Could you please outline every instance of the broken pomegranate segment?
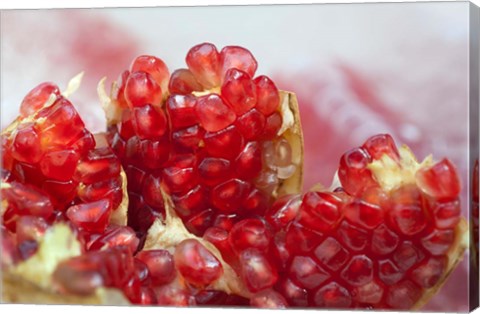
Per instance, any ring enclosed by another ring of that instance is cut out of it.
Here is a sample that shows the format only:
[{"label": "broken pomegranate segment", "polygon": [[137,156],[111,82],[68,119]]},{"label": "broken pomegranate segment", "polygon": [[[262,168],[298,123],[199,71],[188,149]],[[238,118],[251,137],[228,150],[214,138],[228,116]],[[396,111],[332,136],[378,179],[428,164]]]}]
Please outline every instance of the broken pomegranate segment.
[{"label": "broken pomegranate segment", "polygon": [[210,230],[206,233],[225,258],[231,260],[234,253],[238,261],[237,269],[249,290],[254,293],[250,304],[260,307],[282,307],[285,301],[289,306],[331,308],[417,309],[439,288],[451,270],[462,256],[465,245],[465,223],[460,216],[459,191],[459,179],[455,168],[446,158],[435,164],[429,156],[423,163],[418,163],[412,153],[404,146],[397,149],[391,137],[387,135],[377,135],[367,140],[365,144],[346,153],[340,160],[339,174],[340,186],[331,191],[309,191],[301,197],[292,195],[281,198],[267,211],[266,221],[249,219],[238,222],[229,231],[224,230],[229,241],[222,241],[221,229]]},{"label": "broken pomegranate segment", "polygon": [[121,163],[109,147],[97,145],[94,136],[87,129],[72,103],[60,92],[57,86],[51,83],[44,83],[31,90],[24,99],[20,109],[20,116],[2,132],[3,156],[2,160],[3,172],[1,191],[4,202],[2,212],[4,226],[16,235],[18,249],[22,252],[21,256],[25,259],[33,254],[37,248],[38,233],[43,233],[53,223],[60,221],[68,221],[74,226],[85,245],[91,237],[102,237],[109,223],[125,224],[126,214],[124,192],[126,184],[121,174]]},{"label": "broken pomegranate segment", "polygon": [[[103,95],[109,128],[110,144],[121,160],[129,182],[129,196],[131,200],[129,210],[129,225],[140,234],[145,234],[156,218],[164,219],[165,210],[162,202],[157,200],[155,193],[162,186],[170,195],[175,204],[175,209],[189,231],[201,236],[207,228],[218,225],[225,214],[236,221],[257,215],[263,215],[275,197],[283,192],[279,189],[286,180],[294,180],[297,185],[285,185],[292,192],[299,192],[301,169],[301,161],[292,155],[292,151],[299,152],[298,144],[292,148],[292,138],[301,142],[301,132],[292,129],[296,113],[289,102],[289,96],[281,95],[272,80],[265,76],[254,77],[257,66],[256,60],[248,50],[234,46],[225,47],[219,52],[213,44],[203,43],[192,48],[187,54],[186,61],[188,68],[174,71],[171,76],[161,60],[152,56],[143,56],[135,59],[129,71],[123,72],[118,81],[114,83],[111,99]],[[165,81],[169,81],[168,90],[163,88]]]}]

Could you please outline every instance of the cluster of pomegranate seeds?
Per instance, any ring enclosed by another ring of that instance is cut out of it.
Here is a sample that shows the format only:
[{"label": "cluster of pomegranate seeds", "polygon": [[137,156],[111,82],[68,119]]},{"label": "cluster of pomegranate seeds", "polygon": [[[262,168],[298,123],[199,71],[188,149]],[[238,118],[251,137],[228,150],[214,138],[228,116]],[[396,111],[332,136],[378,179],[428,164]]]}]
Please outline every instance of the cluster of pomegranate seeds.
[{"label": "cluster of pomegranate seeds", "polygon": [[[158,192],[162,185],[172,197],[177,213],[183,220],[189,231],[201,236],[209,226],[224,226],[244,218],[263,214],[270,204],[272,193],[278,185],[279,181],[292,176],[296,169],[292,161],[292,152],[288,141],[277,134],[282,125],[279,93],[274,83],[266,76],[254,77],[257,66],[256,60],[247,49],[228,45],[219,52],[214,45],[205,43],[193,47],[188,53],[186,59],[188,69],[175,70],[170,77],[164,64],[159,58],[144,56],[135,59],[129,71],[122,73],[112,92],[117,107],[122,108],[121,121],[110,127],[110,144],[121,159],[129,181],[129,225],[141,234],[146,232],[156,217],[162,217],[164,211],[163,202]],[[168,81],[168,91],[163,88]]]},{"label": "cluster of pomegranate seeds", "polygon": [[[153,56],[139,56],[113,85],[112,95],[106,146],[89,132],[73,106],[53,83],[40,84],[27,95],[21,105],[19,118],[2,133],[1,194],[2,198],[1,267],[6,269],[33,256],[52,225],[61,221],[71,227],[82,245],[81,255],[60,261],[50,279],[56,292],[83,296],[90,295],[102,287],[117,288],[132,304],[188,306],[249,306],[265,308],[305,307],[330,308],[408,309],[416,305],[429,290],[441,282],[452,265],[450,253],[457,240],[460,220],[460,184],[456,169],[447,158],[435,163],[428,158],[419,164],[407,147],[397,148],[392,138],[384,134],[371,137],[361,146],[348,151],[341,157],[338,171],[339,187],[332,191],[311,191],[301,195],[287,195],[277,198],[278,186],[297,172],[290,142],[280,132],[284,125],[280,94],[272,80],[265,76],[254,76],[258,65],[252,54],[244,48],[228,45],[219,52],[213,44],[204,43],[191,48],[186,57],[187,68],[170,73],[163,61]],[[473,216],[478,250],[478,163],[473,184]],[[128,186],[128,225],[114,214],[124,203],[126,182]],[[150,235],[144,248],[147,232],[157,217],[159,222],[151,231],[161,234],[153,245],[156,234]],[[164,197],[163,190],[171,199],[174,209]],[[172,217],[173,210],[183,222],[188,232],[177,217]],[[122,167],[127,179],[124,183]]]},{"label": "cluster of pomegranate seeds", "polygon": [[[95,289],[102,287],[109,287],[121,289],[132,304],[147,305],[188,306],[195,305],[244,305],[249,303],[243,298],[236,295],[230,295],[224,292],[205,288],[220,277],[223,273],[222,266],[217,258],[196,239],[186,239],[176,246],[173,254],[164,249],[144,250],[132,255],[136,248],[124,241],[97,251],[88,252],[80,256],[71,258],[60,263],[53,274],[53,282],[56,289],[61,292],[79,295],[89,295],[95,292]],[[15,259],[14,255],[9,255],[5,258]]]},{"label": "cluster of pomegranate seeds", "polygon": [[85,244],[85,249],[89,248],[88,240],[97,237],[108,238],[107,226],[112,212],[119,207],[123,197],[120,161],[109,147],[96,147],[95,138],[87,129],[73,105],[61,95],[57,86],[51,83],[43,83],[28,93],[21,105],[19,118],[14,123],[14,128],[7,128],[2,134],[2,198],[8,202],[3,215],[3,225],[16,235],[16,242],[23,258],[31,256],[37,248],[37,241],[51,224],[60,221],[68,221],[78,232]]},{"label": "cluster of pomegranate seeds", "polygon": [[385,175],[370,167],[373,161],[388,157],[399,168],[408,168],[410,159],[403,163],[404,153],[400,154],[390,136],[379,135],[368,139],[364,145],[348,152],[341,158],[339,173],[341,187],[333,192],[308,192],[301,197],[294,195],[288,195],[281,198],[267,211],[265,220],[249,219],[236,223],[230,231],[211,229],[207,230],[205,238],[215,244],[226,260],[237,258],[236,268],[251,292],[255,293],[250,304],[262,307],[282,308],[287,305],[297,307],[410,309],[422,296],[425,291],[437,284],[446,271],[449,261],[447,255],[454,242],[455,230],[460,218],[459,191],[459,180],[456,171],[448,160],[420,166],[410,173],[395,172],[404,176],[401,184],[389,189],[381,185],[378,176]]},{"label": "cluster of pomegranate seeds", "polygon": [[170,153],[169,127],[163,103],[163,98],[168,87],[169,72],[163,61],[155,57],[149,56],[140,56],[134,60],[129,70],[122,73],[112,92],[117,105],[122,111],[121,121],[116,125],[110,128],[109,137],[110,143],[116,154],[121,160],[127,176],[128,182],[129,207],[128,212],[128,223],[140,236],[144,236],[149,227],[157,217],[163,219],[164,215],[163,199],[160,193],[161,174],[165,163],[169,159]]}]

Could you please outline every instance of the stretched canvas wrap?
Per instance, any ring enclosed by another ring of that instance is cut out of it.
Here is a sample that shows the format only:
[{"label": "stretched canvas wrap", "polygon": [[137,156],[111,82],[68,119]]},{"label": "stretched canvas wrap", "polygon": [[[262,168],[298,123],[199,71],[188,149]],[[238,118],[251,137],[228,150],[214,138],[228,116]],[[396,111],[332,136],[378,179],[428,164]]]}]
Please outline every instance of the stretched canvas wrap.
[{"label": "stretched canvas wrap", "polygon": [[148,306],[299,309],[327,309],[466,312],[478,307],[479,117],[479,8],[468,2],[223,6],[23,10],[1,10],[1,227],[1,297],[2,303],[144,305]]}]

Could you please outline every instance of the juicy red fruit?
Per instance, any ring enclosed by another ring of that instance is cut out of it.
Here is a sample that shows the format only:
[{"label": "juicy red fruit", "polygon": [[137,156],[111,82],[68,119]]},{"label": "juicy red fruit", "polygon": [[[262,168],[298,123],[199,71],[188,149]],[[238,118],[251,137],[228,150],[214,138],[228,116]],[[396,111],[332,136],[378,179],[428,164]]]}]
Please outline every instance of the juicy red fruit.
[{"label": "juicy red fruit", "polygon": [[[186,61],[188,68],[174,71],[168,83],[169,96],[163,88],[160,94],[156,87],[129,88],[129,80],[134,82],[137,76],[145,78],[139,82],[154,81],[158,82],[153,73],[157,73],[156,67],[147,62],[140,68],[133,65],[130,70],[123,73],[114,94],[116,103],[122,111],[121,122],[110,127],[110,143],[120,158],[127,174],[130,198],[136,200],[129,205],[129,224],[142,234],[147,230],[157,213],[164,214],[163,205],[154,197],[155,191],[162,187],[170,194],[177,212],[188,229],[198,235],[202,235],[206,229],[220,222],[222,216],[229,215],[236,220],[264,214],[271,202],[272,194],[279,182],[276,165],[268,165],[273,161],[263,157],[268,142],[272,148],[282,124],[279,92],[274,83],[266,76],[255,77],[257,62],[249,51],[240,47],[228,46],[219,51],[213,44],[203,43],[192,48],[187,54]],[[277,169],[284,179],[290,177],[296,169],[290,154]],[[142,139],[160,142],[148,146],[146,151]],[[187,164],[180,161],[187,156],[195,157]],[[159,71],[163,74],[161,81],[168,80],[167,71]],[[128,105],[122,104],[121,90]],[[140,215],[153,218],[134,219]],[[130,92],[139,99],[135,100],[129,96]],[[153,170],[151,177],[146,175]],[[155,100],[147,99],[155,96]]]}]

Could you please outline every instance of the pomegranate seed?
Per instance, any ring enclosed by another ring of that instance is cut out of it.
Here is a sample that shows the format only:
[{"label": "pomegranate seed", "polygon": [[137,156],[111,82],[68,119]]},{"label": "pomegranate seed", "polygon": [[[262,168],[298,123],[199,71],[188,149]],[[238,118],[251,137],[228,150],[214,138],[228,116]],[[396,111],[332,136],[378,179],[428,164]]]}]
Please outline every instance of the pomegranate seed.
[{"label": "pomegranate seed", "polygon": [[369,230],[376,228],[384,219],[383,209],[379,206],[365,202],[361,201],[354,201],[346,206],[344,209],[344,214],[347,220]]},{"label": "pomegranate seed", "polygon": [[154,106],[158,106],[161,102],[162,98],[162,90],[160,86],[156,83],[153,77],[149,74],[142,71],[131,73],[129,77],[126,82],[125,91],[125,98],[130,108],[137,107],[141,107],[147,104],[150,104]]},{"label": "pomegranate seed", "polygon": [[381,300],[383,296],[384,292],[384,288],[379,284],[374,281],[372,281],[362,286],[356,287],[352,290],[352,294],[353,300],[361,303],[372,304],[378,304]]},{"label": "pomegranate seed", "polygon": [[44,155],[40,162],[40,168],[43,174],[47,177],[55,180],[66,181],[71,179],[75,171],[80,155],[73,150],[62,150],[60,151],[55,151],[47,153]]},{"label": "pomegranate seed", "polygon": [[422,263],[412,271],[411,276],[412,280],[422,287],[426,288],[430,288],[436,285],[440,279],[446,268],[447,262],[445,257],[438,258],[432,257]]},{"label": "pomegranate seed", "polygon": [[42,190],[49,194],[53,203],[54,207],[60,210],[64,210],[73,200],[76,196],[77,192],[78,183],[71,180],[66,182],[51,180],[45,180],[42,185]]},{"label": "pomegranate seed", "polygon": [[371,249],[373,253],[380,255],[385,255],[389,254],[395,250],[398,245],[399,241],[399,237],[395,233],[390,230],[383,224],[376,228],[373,232],[371,243]]},{"label": "pomegranate seed", "polygon": [[189,95],[172,95],[168,97],[166,103],[166,107],[171,125],[174,130],[192,126],[198,123],[196,113],[196,109],[197,100],[195,96]]},{"label": "pomegranate seed", "polygon": [[198,178],[196,173],[193,167],[188,167],[184,168],[173,166],[164,169],[163,174],[164,172],[163,181],[165,184],[169,191],[173,193],[186,192],[194,187],[198,184]]},{"label": "pomegranate seed", "polygon": [[307,290],[302,288],[298,286],[289,279],[286,279],[277,284],[276,289],[278,291],[286,298],[289,304],[298,307],[308,307],[308,295]]},{"label": "pomegranate seed", "polygon": [[228,240],[229,234],[225,229],[217,227],[209,227],[205,232],[203,236],[204,239],[215,245],[215,247],[219,250],[222,255],[223,259],[230,264],[232,264],[237,261],[234,260],[235,254]]},{"label": "pomegranate seed", "polygon": [[169,285],[165,285],[157,289],[156,292],[157,301],[159,305],[176,306],[192,306],[196,305],[195,298],[186,291],[180,288]]},{"label": "pomegranate seed", "polygon": [[454,165],[447,159],[443,159],[443,160],[428,168],[419,169],[416,174],[416,178],[419,186],[426,194],[439,200],[451,200],[459,196],[460,190],[460,181]]},{"label": "pomegranate seed", "polygon": [[330,278],[329,273],[319,266],[314,260],[309,257],[299,256],[295,256],[292,262],[289,270],[290,278],[298,283],[299,285],[308,289],[315,289],[328,279]]},{"label": "pomegranate seed", "polygon": [[348,261],[349,257],[349,252],[334,238],[328,237],[315,249],[314,253],[317,259],[324,265],[328,268],[333,271],[337,271]]},{"label": "pomegranate seed", "polygon": [[182,195],[173,195],[172,199],[176,205],[175,210],[183,217],[191,216],[190,215],[195,212],[199,212],[207,208],[206,197],[204,188],[200,185],[193,188],[186,193]]},{"label": "pomegranate seed", "polygon": [[245,219],[235,224],[230,231],[229,236],[229,242],[235,251],[240,252],[248,248],[255,248],[261,251],[266,251],[269,245],[272,238],[271,232],[268,228],[264,222],[259,219],[255,219]]},{"label": "pomegranate seed", "polygon": [[279,293],[269,289],[270,290],[264,290],[253,295],[250,300],[250,305],[254,307],[260,308],[279,309],[283,309],[287,308],[288,304],[284,297]]},{"label": "pomegranate seed", "polygon": [[279,230],[285,228],[289,222],[293,221],[297,215],[301,204],[301,200],[298,195],[285,195],[277,199],[273,205],[268,209],[265,215],[266,219],[274,229]]},{"label": "pomegranate seed", "polygon": [[29,183],[33,185],[39,186],[47,179],[43,175],[40,169],[35,165],[27,164],[25,163],[15,162],[13,166],[12,172],[12,176],[18,181],[24,183]]},{"label": "pomegranate seed", "polygon": [[459,200],[455,200],[455,201],[443,203],[437,202],[434,203],[432,211],[434,216],[437,228],[443,229],[454,228],[457,224],[460,219],[460,214],[461,212]]},{"label": "pomegranate seed", "polygon": [[176,147],[180,150],[184,149],[188,151],[188,150],[193,151],[197,150],[201,143],[205,133],[205,131],[197,125],[181,130],[176,131],[172,133],[172,141]]},{"label": "pomegranate seed", "polygon": [[72,144],[72,149],[82,156],[86,154],[87,154],[87,152],[95,148],[96,144],[94,137],[87,129],[84,129],[81,136],[77,141]]},{"label": "pomegranate seed", "polygon": [[14,211],[19,215],[29,215],[46,218],[52,214],[54,209],[50,199],[43,191],[31,185],[26,185],[16,182],[12,182],[9,188],[2,189],[2,198],[8,202],[8,206],[14,208]]},{"label": "pomegranate seed", "polygon": [[373,179],[371,171],[366,166],[372,161],[370,156],[364,149],[356,148],[345,153],[341,158],[338,172],[338,176],[341,183],[346,192],[352,195],[360,195],[365,189],[378,186],[375,180]]},{"label": "pomegranate seed", "polygon": [[176,275],[174,262],[173,257],[168,251],[164,250],[151,250],[147,251],[140,251],[135,257],[146,264],[148,268],[153,285],[163,285],[172,282]]},{"label": "pomegranate seed", "polygon": [[380,134],[370,137],[362,146],[363,149],[368,152],[372,159],[377,160],[381,159],[383,155],[387,155],[393,160],[398,162],[400,158],[399,153],[397,149],[393,139],[390,135],[386,134]]},{"label": "pomegranate seed", "polygon": [[270,264],[264,254],[263,254],[258,250],[253,248],[249,248],[240,253],[239,258],[239,262],[241,266],[241,271],[242,277],[248,289],[253,292],[257,292],[272,287],[278,279],[278,275],[275,269]]},{"label": "pomegranate seed", "polygon": [[417,188],[413,186],[402,186],[391,193],[391,201],[393,205],[389,212],[393,224],[401,233],[409,236],[417,234],[425,228],[426,224],[426,220],[425,213],[423,209],[421,195]]},{"label": "pomegranate seed", "polygon": [[299,213],[299,220],[303,225],[313,229],[325,232],[334,227],[338,222],[340,218],[340,211],[338,207],[340,204],[340,199],[331,194],[315,192],[307,192],[303,198]]},{"label": "pomegranate seed", "polygon": [[80,256],[81,257],[71,259],[63,262],[58,265],[52,276],[53,285],[60,291],[64,293],[70,293],[80,295],[88,295],[93,293],[98,288],[104,285],[104,281],[101,274],[98,270],[98,266],[96,262],[87,258]]},{"label": "pomegranate seed", "polygon": [[211,133],[207,132],[204,139],[205,147],[206,151],[213,157],[223,157],[228,159],[232,159],[237,156],[241,151],[244,143],[243,138],[235,126],[230,126],[216,133]]},{"label": "pomegranate seed", "polygon": [[196,110],[197,118],[203,128],[207,131],[212,132],[216,132],[221,130],[225,128],[234,122],[236,118],[235,114],[225,103],[220,95],[214,94],[203,96],[198,98],[196,106]]},{"label": "pomegranate seed", "polygon": [[186,57],[186,62],[190,70],[198,81],[203,85],[205,89],[210,89],[220,84],[220,56],[215,46],[209,43],[202,43],[191,48]]},{"label": "pomegranate seed", "polygon": [[16,238],[18,243],[26,241],[38,241],[43,235],[49,226],[46,221],[42,217],[28,216],[23,216],[18,218],[16,222]]},{"label": "pomegranate seed", "polygon": [[394,253],[393,257],[394,261],[398,266],[401,270],[405,271],[409,269],[414,265],[421,261],[424,257],[424,254],[420,250],[420,249],[415,246],[409,241],[403,241]]},{"label": "pomegranate seed", "polygon": [[373,264],[371,260],[367,256],[363,255],[358,255],[353,257],[350,261],[345,267],[342,273],[341,272],[341,277],[349,284],[353,286],[363,286],[370,282],[373,278]]},{"label": "pomegranate seed", "polygon": [[130,68],[131,72],[141,71],[149,74],[157,84],[159,86],[160,86],[162,91],[167,91],[168,84],[169,78],[169,71],[165,63],[160,59],[156,57],[147,55],[143,55],[136,58],[133,62]]},{"label": "pomegranate seed", "polygon": [[440,255],[445,254],[453,243],[455,234],[453,230],[449,229],[444,230],[435,230],[431,233],[422,239],[422,243],[425,249],[433,255]]},{"label": "pomegranate seed", "polygon": [[273,114],[269,115],[266,119],[264,131],[262,137],[264,139],[265,139],[269,140],[274,138],[277,137],[279,131],[281,127],[283,122],[283,118],[279,112],[274,112]]},{"label": "pomegranate seed", "polygon": [[122,139],[127,140],[134,136],[135,136],[135,132],[133,124],[132,114],[132,110],[127,109],[123,111],[122,115],[122,119],[121,121],[118,125],[118,132]]},{"label": "pomegranate seed", "polygon": [[269,206],[270,201],[268,196],[264,193],[257,189],[253,188],[246,198],[242,204],[244,210],[247,215],[256,215],[263,216]]},{"label": "pomegranate seed", "polygon": [[141,155],[141,161],[143,162],[144,166],[150,169],[160,169],[165,163],[168,159],[170,155],[170,146],[166,138],[162,138],[158,140],[150,140],[146,139],[141,141],[139,147]]},{"label": "pomegranate seed", "polygon": [[359,251],[364,250],[368,243],[368,236],[367,232],[359,228],[352,225],[345,221],[343,221],[338,229],[339,239],[350,249],[355,251]]},{"label": "pomegranate seed", "polygon": [[145,203],[155,208],[160,208],[164,206],[164,201],[162,196],[160,192],[161,186],[161,177],[157,176],[149,175],[145,180],[143,188],[142,193]]},{"label": "pomegranate seed", "polygon": [[108,222],[109,215],[111,210],[111,203],[107,200],[101,200],[99,201],[76,205],[69,208],[66,213],[68,218],[78,227],[82,228],[90,232],[103,232],[107,226]]},{"label": "pomegranate seed", "polygon": [[44,118],[41,122],[37,122],[36,127],[41,137],[42,146],[47,147],[57,146],[62,147],[66,147],[75,142],[84,135],[85,126],[74,106],[65,98],[60,98],[51,106],[43,109],[38,112],[36,116],[39,119]]},{"label": "pomegranate seed", "polygon": [[352,302],[351,296],[347,289],[335,282],[332,282],[326,285],[325,285],[318,289],[314,296],[314,302],[316,306],[320,307],[333,309],[338,308],[346,308],[350,306]]},{"label": "pomegranate seed", "polygon": [[45,82],[40,84],[30,91],[24,98],[20,106],[20,116],[25,117],[30,116],[42,108],[49,98],[52,93],[57,97],[61,96],[58,86],[53,83],[49,82]]},{"label": "pomegranate seed", "polygon": [[390,285],[394,284],[398,282],[403,278],[403,274],[399,268],[390,260],[381,260],[383,261],[379,261],[379,274],[378,274],[381,281],[386,285]]},{"label": "pomegranate seed", "polygon": [[211,195],[212,204],[220,211],[224,213],[231,213],[237,211],[243,199],[248,195],[249,189],[249,185],[245,182],[238,179],[231,179],[215,187],[212,191],[212,197]]},{"label": "pomegranate seed", "polygon": [[129,188],[130,186],[129,192],[133,192],[138,193],[142,190],[144,182],[146,176],[146,172],[143,170],[134,166],[130,165],[125,168],[125,172],[127,177],[128,183]]},{"label": "pomegranate seed", "polygon": [[135,256],[134,262],[135,272],[135,276],[142,284],[146,285],[150,285],[151,281],[149,270],[147,265],[143,262],[137,258]]},{"label": "pomegranate seed", "polygon": [[176,247],[174,255],[175,265],[178,270],[182,275],[185,280],[191,284],[198,286],[206,286],[218,279],[223,273],[223,269],[221,264],[216,257],[197,240],[193,239],[187,239],[178,244]]},{"label": "pomegranate seed", "polygon": [[391,285],[386,297],[387,304],[393,308],[398,309],[409,309],[418,301],[421,296],[421,289],[412,282],[407,280]]},{"label": "pomegranate seed", "polygon": [[97,182],[87,185],[81,185],[78,190],[78,197],[85,202],[99,201],[103,198],[109,198],[112,202],[113,208],[119,205],[117,198],[119,194],[121,203],[122,185],[122,179],[119,177],[114,179]]},{"label": "pomegranate seed", "polygon": [[191,93],[195,91],[201,91],[202,87],[193,74],[190,70],[186,69],[178,69],[172,73],[168,87],[171,94],[177,94],[186,95]]},{"label": "pomegranate seed", "polygon": [[16,160],[32,164],[37,163],[41,158],[43,154],[42,148],[40,142],[40,138],[36,129],[33,124],[24,124],[19,127],[13,140],[12,151],[12,155]]},{"label": "pomegranate seed", "polygon": [[253,77],[257,68],[257,62],[251,53],[251,52],[244,48],[236,46],[226,46],[221,50],[220,55],[220,61],[222,69],[221,72],[223,78],[226,74],[228,70],[234,68],[245,72],[251,77]]},{"label": "pomegranate seed", "polygon": [[213,211],[210,207],[206,209],[197,213],[192,216],[186,221],[185,225],[190,232],[198,236],[201,236],[205,232],[208,227],[212,225],[212,220]]},{"label": "pomegranate seed", "polygon": [[287,248],[291,253],[298,254],[303,254],[311,251],[318,245],[321,238],[322,234],[314,230],[308,228],[295,221],[288,225],[286,232],[286,244]]},{"label": "pomegranate seed", "polygon": [[100,250],[113,247],[120,246],[124,246],[129,248],[132,253],[136,251],[139,243],[139,241],[134,232],[130,227],[124,226],[117,226],[113,225],[108,227],[104,234],[103,234],[91,243],[88,248],[90,250]]},{"label": "pomegranate seed", "polygon": [[262,113],[266,116],[273,114],[278,108],[280,103],[279,91],[271,79],[266,76],[259,76],[253,80],[256,90],[257,100],[256,109]]},{"label": "pomegranate seed", "polygon": [[89,152],[87,156],[78,164],[74,178],[79,181],[85,184],[90,184],[98,181],[102,181],[110,178],[119,177],[121,166],[117,158],[111,149],[107,147],[102,147]]},{"label": "pomegranate seed", "polygon": [[230,169],[231,165],[229,160],[224,159],[220,158],[208,157],[203,159],[198,166],[198,173],[203,183],[208,186],[212,186],[216,185],[220,183],[224,180],[229,178],[231,170]]},{"label": "pomegranate seed", "polygon": [[156,110],[151,104],[146,104],[146,105],[133,108],[132,115],[133,119],[132,120],[134,129],[139,138],[144,139],[156,139],[162,136],[167,130],[167,121],[165,113],[161,110]]},{"label": "pomegranate seed", "polygon": [[221,89],[222,95],[226,102],[233,110],[237,115],[241,115],[253,108],[256,103],[256,99],[255,88],[250,76],[246,73],[235,68],[231,68],[226,72]]},{"label": "pomegranate seed", "polygon": [[242,134],[245,139],[248,140],[255,139],[258,135],[263,133],[265,126],[266,120],[264,115],[255,109],[252,109],[242,115],[237,119],[236,126]]}]

